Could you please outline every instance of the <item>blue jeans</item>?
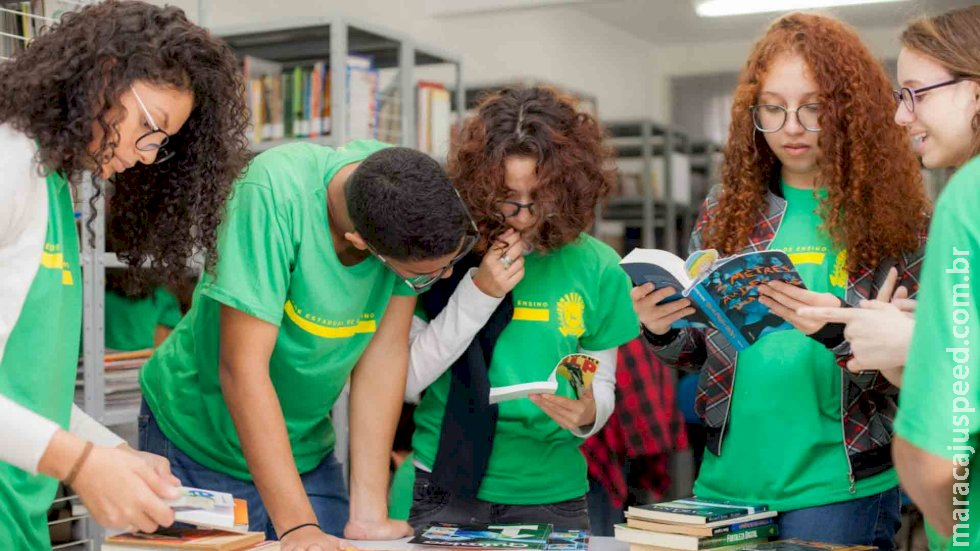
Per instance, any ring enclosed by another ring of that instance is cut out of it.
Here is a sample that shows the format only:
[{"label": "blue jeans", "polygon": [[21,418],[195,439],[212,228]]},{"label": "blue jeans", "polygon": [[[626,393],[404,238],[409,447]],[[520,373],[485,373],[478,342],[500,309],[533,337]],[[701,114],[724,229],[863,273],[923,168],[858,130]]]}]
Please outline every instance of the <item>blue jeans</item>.
[{"label": "blue jeans", "polygon": [[[144,451],[160,455],[169,460],[173,474],[186,486],[229,493],[237,498],[244,499],[248,502],[249,530],[264,532],[267,539],[277,539],[275,529],[256,487],[251,481],[244,481],[200,465],[179,449],[162,433],[152,413],[144,400],[139,417],[139,448]],[[349,502],[341,466],[331,453],[313,470],[301,475],[302,482],[321,529],[328,534],[341,537],[349,515]]]},{"label": "blue jeans", "polygon": [[839,544],[864,545],[872,545],[884,550],[895,550],[894,538],[901,525],[901,499],[899,487],[875,495],[844,502],[792,511],[780,514],[778,521],[780,539],[788,539],[793,538]]},{"label": "blue jeans", "polygon": [[475,525],[490,524],[552,524],[556,530],[589,530],[589,515],[585,496],[561,502],[535,505],[511,505],[492,503],[474,498],[454,495],[432,483],[430,473],[416,468],[413,501],[408,522],[417,532],[433,522],[440,522]]}]

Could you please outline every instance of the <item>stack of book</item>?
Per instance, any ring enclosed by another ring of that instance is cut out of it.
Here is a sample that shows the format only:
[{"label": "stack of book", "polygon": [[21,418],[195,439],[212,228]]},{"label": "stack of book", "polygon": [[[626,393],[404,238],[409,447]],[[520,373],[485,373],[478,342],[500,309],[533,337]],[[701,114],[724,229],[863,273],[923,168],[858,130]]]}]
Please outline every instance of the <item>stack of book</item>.
[{"label": "stack of book", "polygon": [[736,503],[726,501],[689,498],[629,508],[626,513],[628,523],[615,526],[615,539],[630,544],[630,551],[733,549],[741,548],[748,544],[764,543],[778,534],[775,518],[777,514],[765,505]]},{"label": "stack of book", "polygon": [[[106,410],[138,408],[141,400],[141,396],[138,379],[139,375],[139,369],[149,358],[152,353],[151,349],[126,352],[107,350],[104,359],[105,364],[104,381]],[[84,397],[84,385],[82,363],[80,359],[76,378],[75,397],[76,403],[83,403]]]}]

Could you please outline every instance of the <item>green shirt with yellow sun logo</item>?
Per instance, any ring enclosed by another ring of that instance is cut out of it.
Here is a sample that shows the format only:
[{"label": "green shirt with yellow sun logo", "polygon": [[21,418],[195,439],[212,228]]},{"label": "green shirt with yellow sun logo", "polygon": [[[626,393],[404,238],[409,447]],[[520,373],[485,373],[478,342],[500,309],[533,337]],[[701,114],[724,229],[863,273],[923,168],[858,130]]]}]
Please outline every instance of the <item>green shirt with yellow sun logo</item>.
[{"label": "green shirt with yellow sun logo", "polygon": [[[495,387],[546,380],[563,357],[579,350],[599,351],[617,347],[638,336],[639,325],[630,300],[631,281],[618,264],[620,259],[615,250],[584,233],[578,240],[547,254],[534,253],[526,257],[525,276],[513,290],[514,316],[497,341],[489,371],[490,384]],[[562,428],[527,398],[501,402],[489,464],[478,494],[478,499],[496,503],[521,505],[559,502],[583,496],[588,490],[585,459],[579,450],[582,439]],[[430,468],[435,460],[452,373],[447,370],[424,394],[415,414],[416,431],[413,437],[415,459]],[[565,379],[559,377],[558,395],[575,397]]]}]

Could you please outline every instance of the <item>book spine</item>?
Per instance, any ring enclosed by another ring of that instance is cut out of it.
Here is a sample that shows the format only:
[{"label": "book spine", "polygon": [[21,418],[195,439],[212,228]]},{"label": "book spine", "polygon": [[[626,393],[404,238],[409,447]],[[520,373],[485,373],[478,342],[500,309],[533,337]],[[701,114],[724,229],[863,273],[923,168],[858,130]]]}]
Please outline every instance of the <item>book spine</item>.
[{"label": "book spine", "polygon": [[765,539],[778,535],[778,527],[774,524],[762,528],[758,528],[738,531],[727,534],[700,540],[698,545],[699,549],[711,549],[739,544],[748,543],[754,540]]},{"label": "book spine", "polygon": [[712,536],[716,536],[753,528],[758,528],[774,524],[774,519],[770,518],[732,524],[727,526],[721,526],[713,529]]},{"label": "book spine", "polygon": [[691,295],[700,308],[722,334],[729,340],[738,351],[748,348],[749,344],[746,340],[726,315],[717,303],[703,287],[699,282],[692,290]]}]

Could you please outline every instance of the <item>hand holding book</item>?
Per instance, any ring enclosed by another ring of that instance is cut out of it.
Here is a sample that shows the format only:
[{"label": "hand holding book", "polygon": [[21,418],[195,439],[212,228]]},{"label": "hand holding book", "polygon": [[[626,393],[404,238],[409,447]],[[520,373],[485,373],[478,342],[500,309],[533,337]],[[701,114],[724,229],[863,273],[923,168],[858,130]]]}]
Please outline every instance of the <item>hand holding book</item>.
[{"label": "hand holding book", "polygon": [[759,287],[759,302],[770,309],[770,311],[787,321],[795,328],[807,336],[819,331],[826,325],[824,321],[798,315],[797,310],[804,307],[836,307],[841,306],[841,299],[829,293],[818,293],[778,281],[773,281]]}]

